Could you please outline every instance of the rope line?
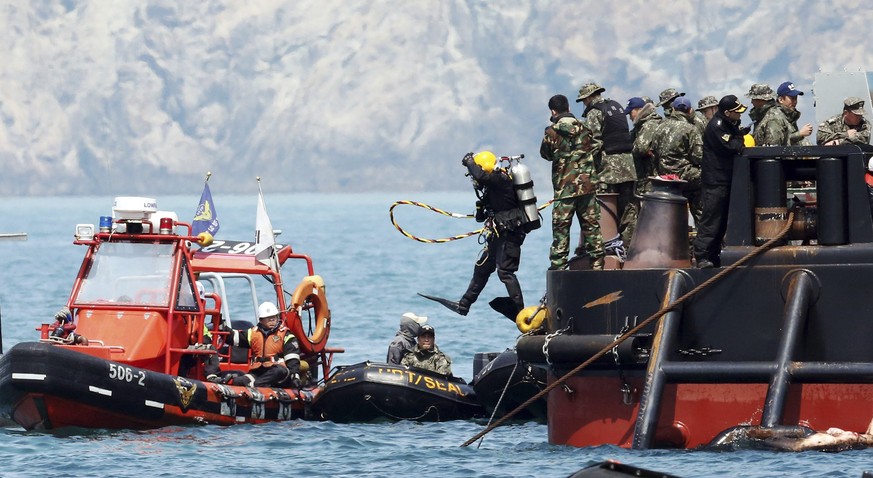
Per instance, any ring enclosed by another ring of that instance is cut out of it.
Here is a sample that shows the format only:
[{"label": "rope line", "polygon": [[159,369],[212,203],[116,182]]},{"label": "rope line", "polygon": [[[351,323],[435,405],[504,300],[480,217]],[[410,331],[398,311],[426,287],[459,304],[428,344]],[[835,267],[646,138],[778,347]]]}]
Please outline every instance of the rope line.
[{"label": "rope line", "polygon": [[466,447],[496,428],[549,392],[562,384],[572,376],[578,373],[610,351],[616,346],[640,331],[651,322],[674,310],[680,305],[758,255],[771,248],[787,234],[793,224],[794,211],[790,211],[786,224],[776,237],[769,240],[761,246],[755,249],[732,265],[722,270],[672,303],[668,304],[633,328],[626,332],[610,344],[606,346],[592,356],[527,400],[512,411],[505,415],[476,435],[461,445],[461,447]]},{"label": "rope line", "polygon": [[[487,424],[490,425],[494,419],[499,409],[508,388],[513,379],[519,363],[517,359],[511,372],[494,408]],[[481,447],[482,442],[484,439],[484,435],[478,444],[477,448]]]},{"label": "rope line", "polygon": [[[393,203],[389,209],[389,214],[392,225],[403,235],[408,238],[423,243],[445,243],[480,234],[486,231],[488,227],[486,222],[486,226],[473,231],[449,237],[433,239],[431,238],[423,238],[412,234],[402,228],[397,222],[394,216],[394,208],[400,205],[411,205],[426,209],[449,217],[466,219],[476,217],[471,214],[463,214],[450,212],[419,202],[407,200],[401,200]],[[551,200],[536,209],[541,210],[552,204],[553,200]]]}]

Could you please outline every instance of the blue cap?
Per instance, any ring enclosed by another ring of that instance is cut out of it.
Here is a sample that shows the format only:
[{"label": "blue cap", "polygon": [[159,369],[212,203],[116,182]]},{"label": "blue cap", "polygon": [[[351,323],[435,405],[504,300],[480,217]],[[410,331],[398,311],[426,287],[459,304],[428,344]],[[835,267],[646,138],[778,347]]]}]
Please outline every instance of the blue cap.
[{"label": "blue cap", "polygon": [[645,105],[645,101],[640,97],[634,97],[629,99],[626,107],[624,110],[624,114],[629,114],[634,109],[641,108]]},{"label": "blue cap", "polygon": [[688,112],[692,109],[691,102],[687,97],[682,96],[675,99],[672,103],[672,107],[677,110],[682,111]]},{"label": "blue cap", "polygon": [[777,90],[777,96],[792,96],[805,95],[802,91],[797,90],[795,86],[792,82],[788,81],[781,84],[780,85]]}]

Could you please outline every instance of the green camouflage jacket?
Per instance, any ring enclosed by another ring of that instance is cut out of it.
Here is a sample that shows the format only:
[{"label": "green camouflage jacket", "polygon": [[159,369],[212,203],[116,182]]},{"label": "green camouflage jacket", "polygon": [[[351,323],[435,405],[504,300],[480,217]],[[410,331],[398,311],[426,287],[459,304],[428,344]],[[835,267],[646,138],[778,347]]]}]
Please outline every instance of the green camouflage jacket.
[{"label": "green camouflage jacket", "polygon": [[656,160],[655,172],[660,175],[675,174],[684,179],[699,177],[699,173],[703,149],[702,137],[693,123],[692,119],[674,109],[659,125],[652,141],[652,147]]},{"label": "green camouflage jacket", "polygon": [[799,133],[798,122],[801,115],[801,112],[795,109],[788,108],[784,106],[780,105],[780,107],[788,120],[789,124],[789,145],[810,145],[806,138]]},{"label": "green camouflage jacket", "polygon": [[545,129],[545,133],[541,144],[540,153],[542,158],[552,163],[552,177],[555,200],[566,199],[595,192],[595,184],[597,180],[591,148],[591,134],[587,127],[570,113],[565,113],[558,116],[553,124]]},{"label": "green camouflage jacket", "polygon": [[694,116],[694,124],[699,131],[702,136],[707,126],[708,121],[705,115],[699,111],[695,111]]},{"label": "green camouflage jacket", "polygon": [[756,113],[761,116],[760,122],[756,123],[753,135],[756,146],[787,146],[792,144],[792,133],[799,137],[797,133],[797,128],[786,115],[784,110],[781,106],[774,103],[767,103]]},{"label": "green camouflage jacket", "polygon": [[823,145],[831,141],[836,140],[838,144],[869,144],[871,135],[870,123],[862,118],[861,123],[853,128],[856,132],[855,137],[850,139],[848,135],[849,126],[843,120],[842,114],[838,114],[830,118],[818,126],[816,141],[818,145]]},{"label": "green camouflage jacket", "polygon": [[451,360],[446,354],[442,353],[435,344],[432,351],[422,351],[416,343],[413,349],[402,358],[401,365],[428,370],[445,375],[452,375],[451,366]]},{"label": "green camouflage jacket", "polygon": [[[586,125],[591,133],[592,154],[594,158],[599,158],[600,168],[597,181],[602,183],[611,184],[616,184],[636,180],[636,173],[632,155],[629,153],[607,154],[602,154],[603,142],[602,135],[604,118],[602,111],[591,107],[585,117]],[[607,100],[601,99],[591,103],[596,104]]]},{"label": "green camouflage jacket", "polygon": [[753,124],[753,132],[757,131],[759,123],[763,118],[766,111],[770,106],[769,104],[765,104],[762,108],[757,108],[753,107],[748,110],[748,114]]},{"label": "green camouflage jacket", "polygon": [[651,159],[652,142],[656,131],[662,119],[655,109],[654,105],[650,104],[646,104],[634,122],[634,142],[632,154],[635,158],[649,160]]}]

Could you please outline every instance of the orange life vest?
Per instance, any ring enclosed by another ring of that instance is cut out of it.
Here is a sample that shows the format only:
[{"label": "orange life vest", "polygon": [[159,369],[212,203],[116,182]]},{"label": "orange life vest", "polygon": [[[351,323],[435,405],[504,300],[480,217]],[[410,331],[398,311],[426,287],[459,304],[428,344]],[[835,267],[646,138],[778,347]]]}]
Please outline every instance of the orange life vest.
[{"label": "orange life vest", "polygon": [[273,333],[267,336],[256,326],[248,329],[248,340],[251,351],[251,358],[250,369],[256,369],[262,367],[271,367],[280,359],[284,358],[284,344],[295,337],[290,330],[283,326]]}]

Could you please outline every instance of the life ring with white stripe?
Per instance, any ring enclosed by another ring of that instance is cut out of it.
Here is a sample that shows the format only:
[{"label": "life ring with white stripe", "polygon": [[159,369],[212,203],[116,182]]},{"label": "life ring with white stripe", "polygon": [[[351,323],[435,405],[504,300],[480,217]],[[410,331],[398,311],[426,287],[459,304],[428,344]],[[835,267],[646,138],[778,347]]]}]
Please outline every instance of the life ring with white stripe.
[{"label": "life ring with white stripe", "polygon": [[[291,301],[291,314],[295,320],[290,321],[289,327],[296,337],[302,350],[309,353],[319,353],[325,348],[329,334],[331,318],[325,291],[324,279],[318,275],[312,275],[302,279],[293,293]],[[310,314],[310,318],[314,315],[315,321],[313,328],[310,320],[310,332],[304,331],[303,320],[303,315],[305,311]]]}]

